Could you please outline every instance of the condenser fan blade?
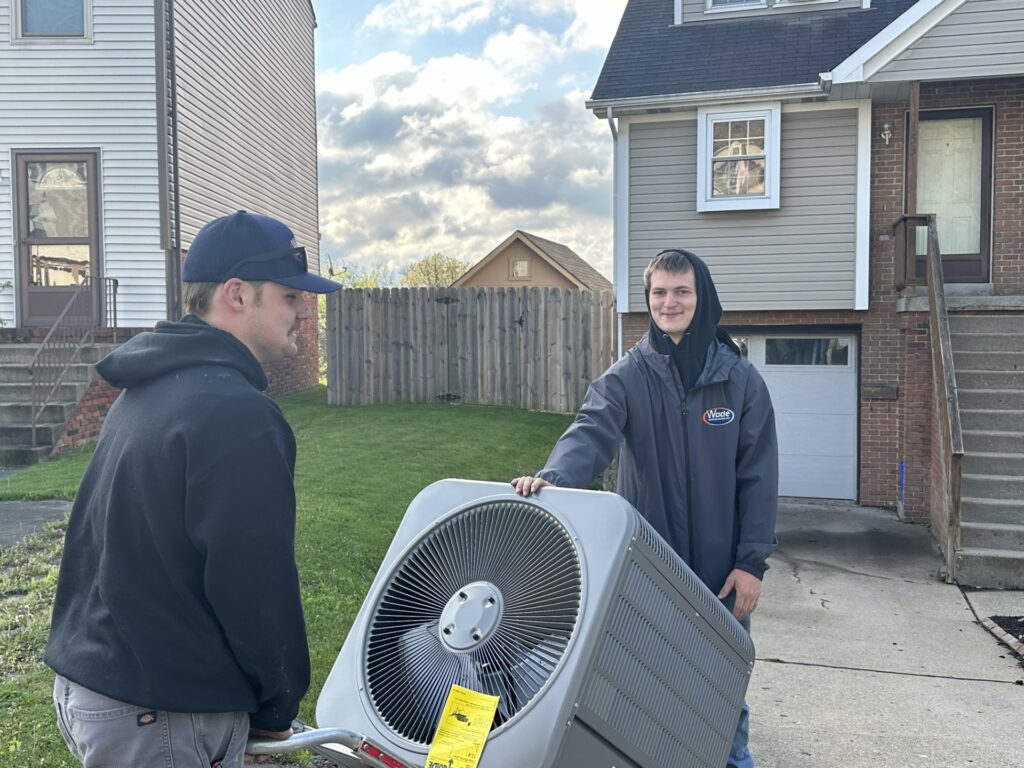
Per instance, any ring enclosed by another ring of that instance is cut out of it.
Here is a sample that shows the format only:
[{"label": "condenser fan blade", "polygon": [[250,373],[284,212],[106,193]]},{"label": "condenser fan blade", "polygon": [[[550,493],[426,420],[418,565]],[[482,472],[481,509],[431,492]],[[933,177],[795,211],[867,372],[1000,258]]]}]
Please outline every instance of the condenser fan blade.
[{"label": "condenser fan blade", "polygon": [[552,515],[530,502],[488,502],[460,511],[424,533],[393,569],[373,611],[366,649],[366,676],[371,699],[381,719],[400,736],[423,746],[430,743],[452,684],[500,697],[493,728],[511,721],[548,683],[565,654],[579,615],[582,585],[579,557],[571,535]]}]

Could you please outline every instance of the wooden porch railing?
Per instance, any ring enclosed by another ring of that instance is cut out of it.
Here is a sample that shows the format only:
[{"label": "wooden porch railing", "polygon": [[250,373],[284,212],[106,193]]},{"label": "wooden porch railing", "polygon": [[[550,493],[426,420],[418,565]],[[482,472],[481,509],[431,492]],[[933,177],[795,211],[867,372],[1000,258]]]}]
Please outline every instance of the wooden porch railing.
[{"label": "wooden porch railing", "polygon": [[[932,366],[933,394],[933,436],[938,433],[942,473],[942,499],[938,500],[933,497],[932,503],[941,502],[946,525],[945,555],[946,559],[946,580],[951,582],[955,577],[955,554],[960,542],[961,469],[964,449],[951,339],[945,296],[943,272],[935,214],[920,216],[903,216],[903,222],[923,219],[927,230],[926,278],[929,301],[929,330]],[[904,232],[914,231],[916,240],[916,230],[905,227]],[[908,257],[903,263],[909,264],[912,258]],[[932,488],[937,486],[934,478]]]},{"label": "wooden porch railing", "polygon": [[77,359],[79,351],[90,340],[97,325],[97,311],[100,326],[115,329],[114,339],[116,343],[117,314],[116,309],[117,280],[112,278],[100,278],[88,277],[78,287],[49,331],[30,362],[30,375],[32,386],[32,401],[31,418],[33,447],[37,445],[37,429],[42,413],[60,387],[71,364]]}]

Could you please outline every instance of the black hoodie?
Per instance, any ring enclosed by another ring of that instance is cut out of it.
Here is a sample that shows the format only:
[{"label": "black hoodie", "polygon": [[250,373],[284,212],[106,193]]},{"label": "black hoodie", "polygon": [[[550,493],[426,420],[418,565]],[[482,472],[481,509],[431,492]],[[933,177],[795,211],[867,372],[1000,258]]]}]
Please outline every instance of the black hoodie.
[{"label": "black hoodie", "polygon": [[[684,389],[689,390],[696,383],[704,369],[712,349],[712,343],[716,338],[736,350],[740,351],[727,332],[717,326],[723,310],[713,281],[706,265],[699,257],[689,251],[679,250],[693,266],[697,299],[696,312],[683,337],[678,344],[659,328],[652,317],[650,323],[649,338],[655,351],[670,357],[680,374]],[[649,292],[645,290],[645,300],[650,310]]]},{"label": "black hoodie", "polygon": [[45,661],[58,673],[89,689],[140,707],[179,712],[251,712],[251,727],[279,731],[289,727],[309,684],[309,659],[294,556],[294,436],[276,403],[262,392],[268,382],[257,360],[238,339],[191,316],[177,323],[159,323],[153,332],[135,337],[96,366],[110,384],[124,389],[106,418],[96,450],[77,495],[66,538]]}]

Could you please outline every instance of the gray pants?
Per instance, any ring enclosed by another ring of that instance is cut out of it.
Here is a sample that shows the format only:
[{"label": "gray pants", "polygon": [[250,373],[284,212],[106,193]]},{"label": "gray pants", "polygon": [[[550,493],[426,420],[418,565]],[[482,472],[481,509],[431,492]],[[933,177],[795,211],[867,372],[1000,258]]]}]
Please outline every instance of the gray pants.
[{"label": "gray pants", "polygon": [[191,714],[157,711],[119,701],[90,690],[57,675],[53,695],[59,729],[71,753],[87,768],[240,768],[243,764],[249,726],[248,713]]}]

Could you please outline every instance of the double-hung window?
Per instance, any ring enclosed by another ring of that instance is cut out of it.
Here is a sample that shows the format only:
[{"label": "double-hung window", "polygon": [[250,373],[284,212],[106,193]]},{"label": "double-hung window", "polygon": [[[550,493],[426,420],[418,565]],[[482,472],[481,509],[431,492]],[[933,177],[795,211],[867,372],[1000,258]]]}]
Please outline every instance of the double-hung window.
[{"label": "double-hung window", "polygon": [[91,0],[13,0],[16,23],[14,29],[16,39],[27,40],[42,38],[87,39],[91,34],[90,14],[91,8]]},{"label": "double-hung window", "polygon": [[776,103],[728,108],[701,108],[698,112],[698,174],[697,211],[772,209],[779,208],[781,127],[781,105]]}]

